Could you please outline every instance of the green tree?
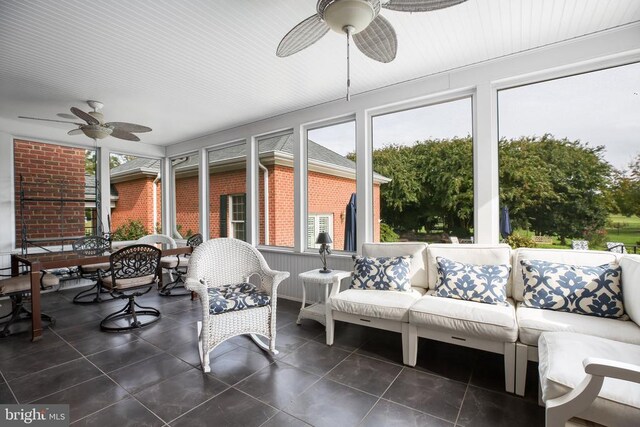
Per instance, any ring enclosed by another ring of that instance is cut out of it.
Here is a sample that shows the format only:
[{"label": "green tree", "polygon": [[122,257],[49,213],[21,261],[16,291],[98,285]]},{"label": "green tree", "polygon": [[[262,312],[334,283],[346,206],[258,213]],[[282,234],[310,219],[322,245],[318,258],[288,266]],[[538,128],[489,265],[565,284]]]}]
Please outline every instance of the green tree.
[{"label": "green tree", "polygon": [[629,165],[629,170],[617,174],[614,186],[611,193],[617,209],[617,212],[626,216],[636,215],[640,216],[640,155],[638,155],[634,161]]},{"label": "green tree", "polygon": [[[92,175],[95,175],[96,165],[96,152],[92,150],[86,150],[85,155],[85,173]],[[135,156],[123,155],[112,154],[110,157],[110,170],[126,162],[136,158]]]}]

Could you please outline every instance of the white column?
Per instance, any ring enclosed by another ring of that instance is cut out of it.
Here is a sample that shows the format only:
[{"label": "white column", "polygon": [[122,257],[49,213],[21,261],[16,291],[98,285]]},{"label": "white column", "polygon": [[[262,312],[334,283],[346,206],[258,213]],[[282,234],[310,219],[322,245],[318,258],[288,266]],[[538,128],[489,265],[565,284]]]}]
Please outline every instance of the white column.
[{"label": "white column", "polygon": [[364,110],[360,110],[356,114],[356,177],[357,199],[356,234],[356,251],[360,252],[363,243],[373,241],[373,189],[371,135],[371,120]]},{"label": "white column", "polygon": [[199,200],[199,228],[204,240],[205,241],[209,240],[209,208],[210,204],[209,197],[209,179],[208,156],[208,151],[204,148],[199,149],[199,172],[198,177],[199,186],[198,184]]},{"label": "white column", "polygon": [[487,82],[478,85],[473,107],[474,123],[474,151],[473,155],[474,171],[474,220],[475,238],[477,243],[492,244],[497,244],[499,240],[499,185],[498,162],[497,91]]},{"label": "white column", "polygon": [[4,219],[6,225],[0,228],[0,253],[7,253],[13,250],[16,246],[20,246],[20,242],[15,242],[15,206],[19,204],[19,197],[15,198],[14,184],[15,180],[14,173],[13,136],[7,133],[0,132],[0,187],[4,189],[0,194],[0,217]]},{"label": "white column", "polygon": [[[161,210],[162,232],[163,234],[172,235],[172,231],[175,226],[171,213],[172,211],[172,205],[173,191],[171,184],[172,179],[170,179],[171,175],[171,158],[163,157],[160,162],[161,166],[161,185],[162,193]],[[155,232],[154,228],[153,232]]]},{"label": "white column", "polygon": [[100,217],[102,222],[103,232],[113,232],[116,230],[110,228],[109,220],[110,222],[111,204],[110,195],[111,191],[110,176],[110,158],[111,152],[108,147],[99,147],[97,153],[96,153],[98,165],[98,175],[96,178],[100,187],[100,212],[96,212]]},{"label": "white column", "polygon": [[304,252],[306,248],[307,224],[307,150],[306,131],[299,125],[293,127],[294,176],[294,252]]},{"label": "white column", "polygon": [[245,141],[246,145],[246,214],[247,242],[254,246],[258,245],[259,241],[258,192],[258,180],[257,165],[258,161],[257,150],[257,142],[255,137],[247,137]]}]

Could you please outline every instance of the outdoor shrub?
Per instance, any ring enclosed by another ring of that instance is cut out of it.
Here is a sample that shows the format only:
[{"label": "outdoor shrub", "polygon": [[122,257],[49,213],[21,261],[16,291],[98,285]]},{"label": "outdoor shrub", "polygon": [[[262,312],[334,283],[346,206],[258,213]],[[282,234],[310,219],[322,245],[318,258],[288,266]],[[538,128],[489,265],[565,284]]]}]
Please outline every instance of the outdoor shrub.
[{"label": "outdoor shrub", "polygon": [[388,224],[381,222],[380,225],[380,241],[383,242],[395,242],[399,240],[399,236]]},{"label": "outdoor shrub", "polygon": [[136,240],[148,234],[149,234],[144,226],[140,220],[129,219],[126,223],[117,228],[113,234],[112,237],[114,241],[127,241]]},{"label": "outdoor shrub", "polygon": [[504,242],[508,244],[514,249],[524,247],[532,248],[536,246],[535,242],[531,236],[515,232],[507,237]]},{"label": "outdoor shrub", "polygon": [[607,233],[606,229],[602,228],[588,228],[583,231],[582,239],[589,241],[589,247],[592,248],[604,246],[605,242],[607,238]]}]

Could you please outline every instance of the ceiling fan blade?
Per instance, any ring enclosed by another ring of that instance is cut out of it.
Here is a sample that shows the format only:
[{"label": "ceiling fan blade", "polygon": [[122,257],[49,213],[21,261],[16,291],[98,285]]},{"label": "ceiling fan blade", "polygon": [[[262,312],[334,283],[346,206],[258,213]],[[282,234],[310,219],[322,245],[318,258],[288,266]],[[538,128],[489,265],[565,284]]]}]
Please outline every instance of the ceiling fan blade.
[{"label": "ceiling fan blade", "polygon": [[70,111],[76,116],[84,120],[89,124],[92,124],[96,125],[100,123],[97,119],[90,115],[75,107],[71,107]]},{"label": "ceiling fan blade", "polygon": [[83,133],[82,129],[78,128],[76,129],[70,130],[70,131],[66,133],[69,135],[74,135],[83,134]]},{"label": "ceiling fan blade", "polygon": [[329,31],[329,26],[320,18],[318,14],[314,14],[297,25],[285,35],[279,44],[276,53],[278,57],[286,57],[306,48],[317,41]]},{"label": "ceiling fan blade", "polygon": [[111,136],[120,139],[132,141],[140,141],[140,139],[135,135],[129,132],[119,129],[115,128],[110,135]]},{"label": "ceiling fan blade", "polygon": [[49,119],[38,118],[22,116],[18,116],[18,118],[34,120],[44,121],[61,123],[72,124],[80,126],[84,125],[84,123],[78,123],[66,121],[57,120]]},{"label": "ceiling fan blade", "polygon": [[104,125],[110,127],[116,130],[121,130],[127,132],[133,132],[138,133],[149,132],[153,130],[148,127],[136,124],[129,123],[123,122],[109,122]]},{"label": "ceiling fan blade", "polygon": [[437,10],[457,5],[468,0],[390,0],[382,4],[382,7],[386,9],[403,12],[425,12]]},{"label": "ceiling fan blade", "polygon": [[74,120],[76,118],[78,118],[74,115],[65,113],[58,113],[57,116],[63,118]]},{"label": "ceiling fan blade", "polygon": [[397,37],[394,29],[388,21],[379,14],[367,28],[353,36],[354,42],[360,51],[370,58],[383,63],[391,62],[396,57],[397,49]]}]

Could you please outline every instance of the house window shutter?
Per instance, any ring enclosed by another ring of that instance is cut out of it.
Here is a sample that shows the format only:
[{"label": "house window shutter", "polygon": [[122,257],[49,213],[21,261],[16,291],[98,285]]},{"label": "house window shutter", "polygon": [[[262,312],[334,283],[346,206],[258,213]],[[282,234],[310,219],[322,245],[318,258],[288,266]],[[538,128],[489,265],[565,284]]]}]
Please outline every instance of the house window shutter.
[{"label": "house window shutter", "polygon": [[227,237],[228,235],[227,225],[228,203],[228,195],[221,195],[220,198],[220,237]]}]

